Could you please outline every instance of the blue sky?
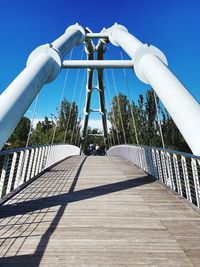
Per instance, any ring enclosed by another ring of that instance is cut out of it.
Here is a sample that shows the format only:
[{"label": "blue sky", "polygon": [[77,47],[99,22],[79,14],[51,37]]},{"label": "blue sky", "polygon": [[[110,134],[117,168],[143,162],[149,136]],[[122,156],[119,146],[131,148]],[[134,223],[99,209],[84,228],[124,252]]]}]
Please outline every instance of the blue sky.
[{"label": "blue sky", "polygon": [[[21,0],[16,1],[12,0],[0,0],[0,80],[0,94],[20,72],[25,66],[29,53],[39,45],[51,42],[64,33],[65,29],[74,23],[79,22],[84,27],[88,26],[93,32],[99,31],[104,27],[110,27],[115,21],[127,27],[130,32],[143,42],[153,44],[162,50],[168,59],[169,67],[184,84],[195,97],[200,101],[200,54],[199,50],[200,44],[200,1],[196,0],[172,0],[164,1],[154,0],[150,1],[146,0],[102,1],[77,0],[75,1],[59,0],[55,1],[45,0],[36,1],[31,0],[27,1]],[[44,86],[40,94],[36,116],[36,118],[43,118],[45,115],[50,117],[51,113],[56,114],[56,107],[58,107],[63,86],[66,70],[63,70],[55,81],[48,85]],[[132,99],[137,99],[139,94],[144,94],[148,86],[139,81],[129,69],[128,74],[129,85]],[[78,70],[70,70],[65,94],[68,100],[71,100],[75,81]],[[106,54],[106,59],[120,59],[120,49],[109,44]],[[122,70],[115,71],[119,91],[126,93],[125,83]],[[82,50],[82,47],[77,47],[73,53],[73,59],[80,59]],[[114,96],[114,91],[110,71],[108,71],[111,87],[111,92]],[[93,96],[93,108],[98,106],[97,95]],[[33,104],[25,114],[31,117],[33,109]],[[79,103],[82,110],[84,103],[84,96]],[[80,72],[79,87],[81,83],[83,71]],[[77,93],[75,99],[78,102],[79,93]],[[83,97],[85,94],[85,85],[83,89]],[[96,119],[97,114],[90,117]],[[128,59],[126,55],[123,56]]]}]

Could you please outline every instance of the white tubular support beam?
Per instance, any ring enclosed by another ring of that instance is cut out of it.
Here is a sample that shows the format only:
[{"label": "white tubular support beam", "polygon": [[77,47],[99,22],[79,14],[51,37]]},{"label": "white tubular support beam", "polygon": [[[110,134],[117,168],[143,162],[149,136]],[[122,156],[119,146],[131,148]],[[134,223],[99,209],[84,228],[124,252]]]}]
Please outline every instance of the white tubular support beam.
[{"label": "white tubular support beam", "polygon": [[62,68],[87,68],[96,69],[113,68],[133,68],[133,60],[94,60],[91,61],[87,60],[64,60],[62,64]]},{"label": "white tubular support beam", "polygon": [[134,62],[134,67],[137,77],[142,81],[151,85],[171,116],[177,126],[194,154],[200,155],[200,105],[184,86],[166,66],[167,62],[165,57],[161,51],[152,46],[144,45],[137,39],[129,33],[125,27],[116,24],[107,30],[106,30],[109,35],[110,42],[124,49]]},{"label": "white tubular support beam", "polygon": [[0,96],[0,151],[16,126],[44,84],[50,82],[56,78],[61,68],[62,59],[71,48],[76,45],[83,41],[85,37],[84,30],[82,27],[76,24],[69,27],[64,34],[50,45],[46,45],[40,46],[33,51],[29,57],[27,62],[27,66],[19,75],[8,87]]},{"label": "white tubular support beam", "polygon": [[87,33],[86,36],[86,40],[89,39],[99,39],[97,38],[102,39],[108,39],[108,34],[104,33],[94,33],[90,32],[92,33]]}]

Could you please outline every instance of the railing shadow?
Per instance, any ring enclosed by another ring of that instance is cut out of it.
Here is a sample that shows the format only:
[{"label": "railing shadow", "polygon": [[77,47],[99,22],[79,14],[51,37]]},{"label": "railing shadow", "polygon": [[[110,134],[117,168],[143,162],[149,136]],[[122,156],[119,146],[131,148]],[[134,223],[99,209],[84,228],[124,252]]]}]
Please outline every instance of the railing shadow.
[{"label": "railing shadow", "polygon": [[12,216],[20,215],[35,211],[60,205],[64,203],[70,203],[74,202],[88,199],[108,194],[135,187],[143,185],[154,182],[156,179],[151,176],[143,176],[145,177],[136,178],[106,185],[99,186],[91,188],[75,191],[71,190],[67,193],[61,194],[60,195],[47,197],[33,200],[17,203],[13,205],[11,204],[0,207],[0,219]]},{"label": "railing shadow", "polygon": [[48,244],[51,237],[58,225],[68,204],[73,202],[80,201],[93,198],[120,191],[140,186],[154,182],[155,180],[153,177],[145,175],[144,177],[131,179],[119,182],[95,187],[77,191],[74,191],[82,168],[86,159],[86,157],[80,165],[78,169],[74,179],[68,192],[63,194],[36,199],[18,203],[14,205],[10,204],[0,207],[0,218],[4,218],[12,216],[21,215],[28,213],[34,212],[39,210],[46,209],[57,206],[60,206],[54,218],[51,222],[48,228],[41,238],[33,254],[24,255],[8,256],[0,259],[0,266],[39,266]]}]

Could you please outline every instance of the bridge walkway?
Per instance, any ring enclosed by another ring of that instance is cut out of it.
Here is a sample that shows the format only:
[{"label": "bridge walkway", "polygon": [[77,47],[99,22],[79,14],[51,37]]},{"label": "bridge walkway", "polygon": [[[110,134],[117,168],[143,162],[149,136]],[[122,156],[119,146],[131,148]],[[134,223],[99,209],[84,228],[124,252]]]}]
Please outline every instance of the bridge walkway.
[{"label": "bridge walkway", "polygon": [[191,208],[182,198],[169,191],[157,181],[147,175],[142,171],[119,158],[109,157],[83,157],[78,156],[68,158],[48,171],[11,199],[0,208],[0,266],[73,266],[116,266],[200,266],[200,213]]}]

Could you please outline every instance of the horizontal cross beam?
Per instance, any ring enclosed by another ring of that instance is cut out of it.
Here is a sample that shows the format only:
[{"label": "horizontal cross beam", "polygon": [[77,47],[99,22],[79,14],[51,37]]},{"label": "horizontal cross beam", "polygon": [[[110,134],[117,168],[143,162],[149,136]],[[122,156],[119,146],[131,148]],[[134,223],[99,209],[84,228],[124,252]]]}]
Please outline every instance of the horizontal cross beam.
[{"label": "horizontal cross beam", "polygon": [[133,68],[133,60],[64,60],[62,64],[62,68],[87,68],[96,69],[113,68]]},{"label": "horizontal cross beam", "polygon": [[85,40],[90,39],[98,39],[96,38],[104,39],[108,39],[108,33],[87,33],[85,38],[87,39]]}]

